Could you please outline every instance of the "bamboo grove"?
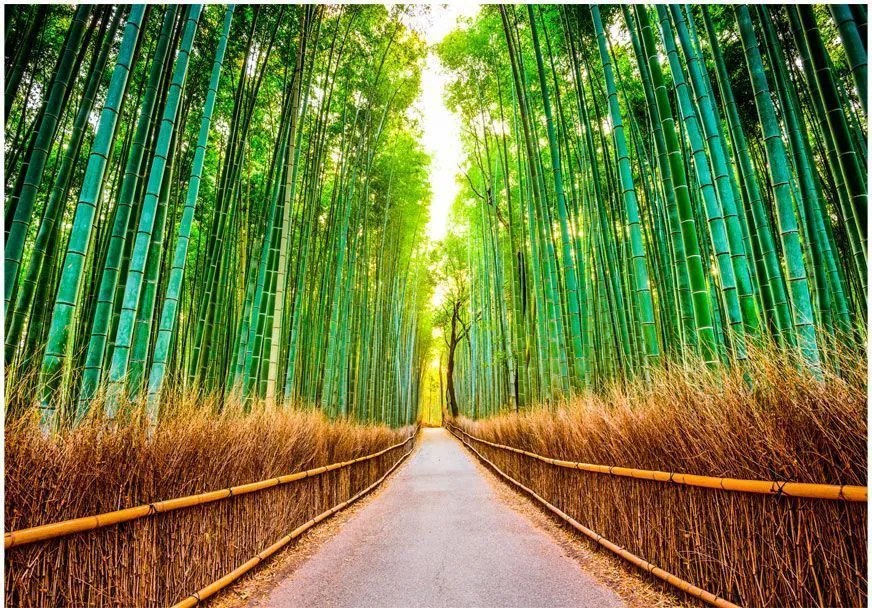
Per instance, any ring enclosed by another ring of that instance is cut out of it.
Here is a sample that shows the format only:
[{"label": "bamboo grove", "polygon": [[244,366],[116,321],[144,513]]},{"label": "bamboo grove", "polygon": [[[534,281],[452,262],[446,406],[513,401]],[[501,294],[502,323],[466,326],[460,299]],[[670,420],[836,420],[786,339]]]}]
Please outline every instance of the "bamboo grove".
[{"label": "bamboo grove", "polygon": [[170,391],[242,396],[246,403],[294,404],[319,408],[329,415],[400,425],[415,422],[418,384],[430,329],[418,331],[430,290],[420,245],[428,200],[427,163],[409,107],[419,92],[424,42],[403,24],[401,10],[375,6],[64,6],[35,5],[6,7],[5,122],[5,345],[7,416],[17,416],[37,404],[44,430],[77,423],[88,415],[123,416],[134,403],[143,404],[150,420],[156,421]]},{"label": "bamboo grove", "polygon": [[674,365],[741,366],[756,347],[789,351],[810,374],[839,367],[839,352],[862,350],[866,339],[867,211],[867,23],[865,6],[487,6],[465,27],[450,34],[437,49],[450,75],[449,105],[462,116],[467,161],[462,191],[454,210],[457,228],[444,245],[448,289],[440,320],[449,348],[449,402],[453,413],[477,416],[563,399],[575,392],[642,377],[653,368]]}]

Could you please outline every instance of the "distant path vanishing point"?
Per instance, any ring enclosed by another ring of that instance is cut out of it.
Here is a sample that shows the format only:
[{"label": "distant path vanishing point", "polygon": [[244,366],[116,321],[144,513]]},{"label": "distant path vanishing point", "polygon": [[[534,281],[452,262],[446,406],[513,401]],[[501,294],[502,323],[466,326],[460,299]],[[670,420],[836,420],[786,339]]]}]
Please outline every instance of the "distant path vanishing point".
[{"label": "distant path vanishing point", "polygon": [[444,429],[424,429],[422,445],[383,490],[313,556],[263,598],[262,605],[281,607],[380,608],[413,607],[624,607],[623,601],[614,593],[583,571],[550,536],[499,500],[467,451]]}]

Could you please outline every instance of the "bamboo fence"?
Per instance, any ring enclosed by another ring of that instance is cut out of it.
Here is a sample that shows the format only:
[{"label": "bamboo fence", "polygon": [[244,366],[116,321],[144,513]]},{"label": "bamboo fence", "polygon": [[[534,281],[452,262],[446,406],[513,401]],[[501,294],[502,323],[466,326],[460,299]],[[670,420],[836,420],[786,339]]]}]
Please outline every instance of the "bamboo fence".
[{"label": "bamboo fence", "polygon": [[225,587],[316,524],[329,517],[375,488],[411,451],[416,432],[403,441],[363,457],[243,485],[5,533],[7,605],[30,607],[67,606],[165,606],[175,604],[191,606]]},{"label": "bamboo fence", "polygon": [[[704,601],[719,606],[866,606],[866,487],[730,479],[578,463],[554,459],[478,438],[455,426],[448,425],[457,438],[514,485],[526,491],[569,524],[603,546],[664,581]],[[475,441],[478,449],[462,437]]]}]

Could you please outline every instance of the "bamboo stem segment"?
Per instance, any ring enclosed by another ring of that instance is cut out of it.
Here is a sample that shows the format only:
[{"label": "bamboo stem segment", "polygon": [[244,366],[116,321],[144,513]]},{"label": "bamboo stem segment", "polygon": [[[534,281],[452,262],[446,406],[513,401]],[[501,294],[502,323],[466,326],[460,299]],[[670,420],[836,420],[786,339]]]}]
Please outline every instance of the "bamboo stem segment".
[{"label": "bamboo stem segment", "polygon": [[474,436],[453,425],[447,426],[476,441],[495,448],[520,454],[555,466],[603,474],[721,490],[792,497],[831,500],[843,500],[849,502],[867,502],[868,488],[863,486],[755,480],[715,477],[682,473],[601,465],[555,459],[512,447],[487,441]]},{"label": "bamboo stem segment", "polygon": [[198,494],[180,497],[101,514],[57,522],[10,532],[4,535],[4,548],[8,549],[32,543],[131,521],[161,513],[205,504],[290,483],[376,458],[409,443],[417,435],[417,430],[405,440],[372,454],[346,461],[327,465],[308,470]]}]

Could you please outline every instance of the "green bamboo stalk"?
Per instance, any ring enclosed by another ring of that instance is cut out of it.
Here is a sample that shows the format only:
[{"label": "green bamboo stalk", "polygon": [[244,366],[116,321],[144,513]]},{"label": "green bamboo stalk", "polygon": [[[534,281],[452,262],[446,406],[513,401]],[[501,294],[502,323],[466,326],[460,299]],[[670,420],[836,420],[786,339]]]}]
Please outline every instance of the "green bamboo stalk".
[{"label": "green bamboo stalk", "polygon": [[709,86],[707,82],[707,73],[693,42],[680,6],[671,5],[669,9],[675,23],[675,27],[686,61],[686,66],[692,82],[702,127],[714,175],[718,198],[722,206],[731,256],[741,307],[742,319],[749,334],[754,335],[760,330],[754,290],[748,263],[744,237],[739,214],[740,198],[730,177],[731,171],[726,148],[721,138],[720,121],[716,108],[709,94]]},{"label": "green bamboo stalk", "polygon": [[857,96],[862,107],[864,113],[868,119],[868,60],[865,39],[860,32],[850,6],[842,4],[829,4],[830,12],[837,26],[842,43],[844,47],[855,83]]},{"label": "green bamboo stalk", "polygon": [[103,181],[110,149],[114,141],[117,122],[125,95],[133,57],[141,32],[141,27],[145,14],[145,6],[137,5],[132,8],[122,39],[106,98],[95,135],[75,213],[51,320],[49,334],[40,374],[41,396],[41,425],[45,433],[56,426],[58,405],[56,391],[64,373],[63,366],[66,361],[73,315],[77,306],[83,278],[83,267],[93,226],[96,208],[103,186]]},{"label": "green bamboo stalk", "polygon": [[45,105],[45,111],[40,120],[38,129],[35,136],[33,150],[27,161],[27,168],[21,189],[13,194],[11,205],[16,208],[5,244],[4,285],[4,306],[7,311],[11,306],[13,291],[18,279],[18,275],[24,251],[27,232],[32,220],[34,203],[43,178],[46,164],[58,124],[63,112],[69,86],[75,76],[74,66],[85,25],[92,7],[88,5],[80,5],[76,10],[66,39],[57,71],[54,73]]},{"label": "green bamboo stalk", "polygon": [[101,380],[106,352],[106,343],[111,327],[111,316],[116,303],[115,294],[121,269],[124,245],[131,240],[126,238],[137,190],[140,184],[140,167],[145,160],[147,139],[152,127],[152,118],[157,102],[158,90],[169,52],[169,42],[177,12],[176,7],[169,7],[165,12],[154,53],[131,146],[126,161],[121,187],[113,217],[110,237],[97,294],[77,408],[79,416],[87,411],[88,404],[93,397]]},{"label": "green bamboo stalk", "polygon": [[[860,236],[863,252],[867,251],[867,176],[856,150],[852,144],[852,138],[834,79],[831,72],[827,52],[823,44],[817,24],[810,7],[796,7],[814,70],[815,80],[824,106],[827,125],[832,135],[846,187],[851,203],[851,217],[845,220],[855,222]],[[865,274],[861,279],[865,288]]]},{"label": "green bamboo stalk", "polygon": [[716,67],[720,90],[726,111],[731,137],[742,176],[742,181],[755,225],[766,273],[767,292],[774,306],[776,330],[777,337],[787,343],[792,339],[793,324],[780,263],[778,259],[768,214],[763,206],[762,195],[754,168],[752,164],[744,129],[740,119],[730,80],[708,9],[704,6],[703,13],[704,21]]},{"label": "green bamboo stalk", "polygon": [[605,36],[598,7],[593,5],[591,11],[605,77],[614,141],[617,150],[621,187],[629,231],[634,283],[634,296],[640,311],[646,366],[656,366],[660,362],[660,348],[654,318],[653,302],[649,284],[648,265],[640,227],[640,213],[629,158],[629,153],[624,132],[611,59],[607,49]]},{"label": "green bamboo stalk", "polygon": [[125,397],[129,358],[132,345],[134,323],[137,314],[144,272],[156,216],[160,189],[162,185],[182,91],[187,71],[190,54],[202,9],[202,5],[191,5],[187,13],[183,36],[167,98],[148,181],[148,185],[143,204],[125,284],[122,306],[108,378],[108,392],[105,410],[108,419],[115,419],[121,400]]},{"label": "green bamboo stalk", "polygon": [[166,292],[161,310],[161,315],[148,382],[147,417],[153,426],[157,420],[160,394],[164,382],[169,351],[178,318],[178,308],[187,259],[188,250],[196,205],[199,193],[210,129],[227,46],[235,5],[228,5],[226,11],[201,118],[200,128],[183,211],[179,226],[174,255]]},{"label": "green bamboo stalk", "polygon": [[73,123],[71,134],[55,177],[54,183],[44,210],[25,275],[22,277],[17,300],[6,310],[7,328],[5,339],[5,354],[7,363],[11,361],[19,344],[24,326],[27,321],[41,275],[50,271],[46,264],[48,256],[48,245],[55,235],[69,187],[74,163],[78,155],[85,133],[85,128],[94,104],[97,91],[121,17],[120,9],[115,15],[107,34],[103,38],[99,54],[95,52],[78,111]]},{"label": "green bamboo stalk", "polygon": [[736,6],[735,11],[755,98],[755,103],[763,130],[769,174],[777,203],[776,208],[782,246],[785,256],[787,279],[792,302],[791,310],[801,353],[809,368],[818,374],[820,370],[820,358],[809,289],[790,185],[789,167],[772,99],[748,8],[744,6]]},{"label": "green bamboo stalk", "polygon": [[668,166],[674,184],[676,201],[682,229],[682,234],[691,284],[697,334],[703,359],[710,364],[716,363],[716,343],[713,325],[712,310],[712,302],[701,258],[699,240],[691,202],[685,168],[665,83],[660,66],[654,41],[653,31],[644,8],[636,6],[635,9],[640,28],[644,51],[647,57],[647,63],[652,79],[662,127],[668,153]]},{"label": "green bamboo stalk", "polygon": [[733,259],[728,238],[723,208],[717,194],[712,176],[708,158],[705,153],[703,136],[696,110],[687,85],[676,47],[667,9],[659,4],[657,10],[661,25],[661,29],[673,80],[677,94],[682,123],[687,133],[687,140],[699,188],[698,193],[704,204],[703,207],[709,228],[710,243],[718,263],[718,281],[725,305],[726,316],[731,329],[730,335],[736,358],[740,360],[747,358],[745,339],[744,324],[733,263]]},{"label": "green bamboo stalk", "polygon": [[563,177],[559,151],[557,143],[554,123],[545,75],[543,60],[538,37],[536,24],[532,6],[527,4],[528,16],[530,24],[545,118],[558,212],[561,236],[563,277],[566,294],[573,359],[574,377],[578,380],[582,379],[584,369],[583,350],[581,339],[582,334],[579,308],[578,279],[575,261],[572,254],[572,242],[569,232],[567,207],[563,184]]}]

